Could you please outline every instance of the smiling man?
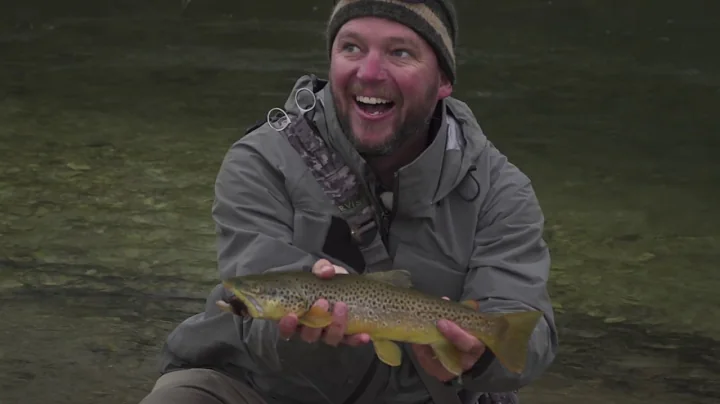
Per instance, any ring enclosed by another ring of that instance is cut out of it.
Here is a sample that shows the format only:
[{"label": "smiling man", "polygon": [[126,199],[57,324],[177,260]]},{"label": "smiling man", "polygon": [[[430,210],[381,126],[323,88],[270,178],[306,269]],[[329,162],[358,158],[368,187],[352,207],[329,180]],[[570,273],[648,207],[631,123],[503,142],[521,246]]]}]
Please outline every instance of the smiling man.
[{"label": "smiling man", "polygon": [[453,85],[439,67],[437,59],[431,46],[407,26],[397,23],[389,23],[385,18],[366,17],[350,20],[340,27],[331,48],[330,84],[338,113],[338,118],[344,130],[351,134],[356,149],[361,153],[377,155],[390,155],[407,141],[416,141],[415,150],[422,150],[428,134],[428,122],[438,102],[451,94]]},{"label": "smiling man", "polygon": [[527,363],[521,374],[510,372],[479,340],[452,322],[441,320],[436,325],[456,350],[461,374],[452,374],[441,364],[430,346],[406,345],[401,366],[392,368],[379,361],[367,334],[346,335],[348,312],[359,308],[341,301],[329,302],[319,296],[314,305],[331,313],[334,322],[323,329],[302,328],[295,313],[276,322],[243,317],[241,308],[234,314],[221,311],[215,303],[230,296],[220,285],[211,292],[204,311],[186,320],[171,333],[163,349],[162,375],[142,404],[263,404],[399,404],[510,403],[518,400],[514,392],[538,378],[553,361],[558,343],[547,285],[551,257],[543,238],[543,215],[529,179],[487,140],[468,106],[451,96],[455,79],[455,44],[458,28],[454,9],[449,0],[341,0],[335,3],[328,25],[329,80],[308,76],[299,77],[284,106],[291,120],[258,124],[230,148],[217,176],[213,217],[217,226],[219,278],[273,271],[310,271],[323,278],[404,268],[410,272],[414,288],[440,298],[475,301],[481,312],[540,310],[543,314],[527,343]]}]

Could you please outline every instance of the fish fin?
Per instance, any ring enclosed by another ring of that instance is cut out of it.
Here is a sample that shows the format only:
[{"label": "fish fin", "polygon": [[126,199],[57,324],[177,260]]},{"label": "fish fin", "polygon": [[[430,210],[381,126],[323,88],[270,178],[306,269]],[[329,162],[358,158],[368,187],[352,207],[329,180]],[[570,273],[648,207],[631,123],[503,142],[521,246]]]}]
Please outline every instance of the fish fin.
[{"label": "fish fin", "polygon": [[393,269],[395,270],[381,271],[377,272],[367,273],[363,275],[371,279],[391,284],[399,287],[408,288],[412,288],[412,281],[410,272],[406,270],[400,269]]},{"label": "fish fin", "polygon": [[402,361],[402,353],[400,348],[394,341],[381,339],[379,340],[372,340],[376,354],[381,361],[387,365],[395,367],[400,365]]},{"label": "fish fin", "polygon": [[332,323],[332,315],[327,311],[321,308],[313,305],[310,309],[301,316],[299,316],[298,321],[302,324],[309,327],[314,328],[324,328]]},{"label": "fish fin", "polygon": [[483,342],[494,354],[497,360],[505,367],[509,370],[518,374],[523,372],[526,362],[528,342],[531,337],[536,325],[543,313],[539,311],[527,311],[523,312],[501,313],[485,313],[489,320],[492,324],[485,329],[495,330],[493,334],[488,334],[478,331],[470,332]]},{"label": "fish fin", "polygon": [[461,304],[462,305],[472,309],[476,311],[479,310],[479,302],[475,301],[477,300],[468,299],[460,302]]},{"label": "fish fin", "polygon": [[430,345],[438,359],[446,370],[456,376],[462,375],[463,370],[461,360],[461,352],[451,343],[445,340]]}]

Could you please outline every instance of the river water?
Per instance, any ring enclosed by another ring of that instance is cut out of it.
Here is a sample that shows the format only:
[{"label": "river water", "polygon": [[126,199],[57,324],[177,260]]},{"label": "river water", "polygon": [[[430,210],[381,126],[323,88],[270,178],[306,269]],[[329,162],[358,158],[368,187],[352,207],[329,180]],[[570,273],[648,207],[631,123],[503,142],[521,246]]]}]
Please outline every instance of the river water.
[{"label": "river water", "polygon": [[[194,0],[183,14],[177,1],[25,1],[2,1],[0,8],[0,403],[136,403],[154,383],[156,353],[165,336],[180,321],[202,308],[206,294],[216,281],[213,228],[209,213],[215,173],[228,146],[271,107],[280,106],[297,75],[309,72],[323,76],[327,67],[323,37],[328,2],[269,0],[258,2]],[[720,219],[720,51],[719,2],[699,1],[637,0],[633,2],[584,0],[542,1],[514,0],[499,2],[460,1],[459,79],[454,95],[471,105],[489,138],[533,179],[547,216],[547,238],[553,250],[552,288],[561,334],[561,350],[555,364],[542,379],[522,391],[523,403],[710,403],[720,401],[720,322],[719,307]]]}]

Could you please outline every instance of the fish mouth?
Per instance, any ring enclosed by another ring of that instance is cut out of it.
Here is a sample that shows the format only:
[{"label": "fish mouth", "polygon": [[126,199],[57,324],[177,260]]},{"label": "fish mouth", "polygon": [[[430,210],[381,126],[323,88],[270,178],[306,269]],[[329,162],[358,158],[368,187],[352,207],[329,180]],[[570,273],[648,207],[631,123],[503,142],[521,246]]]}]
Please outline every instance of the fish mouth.
[{"label": "fish mouth", "polygon": [[230,306],[230,308],[234,314],[243,317],[250,317],[250,314],[247,305],[234,295],[222,300]]},{"label": "fish mouth", "polygon": [[240,290],[246,288],[240,288],[239,285],[233,282],[227,280],[223,282],[223,286],[230,292],[230,297],[222,300],[231,309],[234,314],[244,317],[252,317],[256,318],[262,316],[263,312],[263,307],[253,295],[246,290]]},{"label": "fish mouth", "polygon": [[261,317],[263,312],[262,307],[253,296],[242,294],[235,294],[226,300],[234,312],[239,315],[245,317]]}]

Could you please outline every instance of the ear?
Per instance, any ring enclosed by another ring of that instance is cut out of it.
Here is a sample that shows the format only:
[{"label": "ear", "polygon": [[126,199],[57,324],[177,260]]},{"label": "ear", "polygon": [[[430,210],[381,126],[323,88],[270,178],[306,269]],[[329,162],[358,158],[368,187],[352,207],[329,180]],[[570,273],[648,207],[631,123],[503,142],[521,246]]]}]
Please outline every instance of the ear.
[{"label": "ear", "polygon": [[438,100],[441,100],[451,95],[453,90],[453,86],[444,73],[440,71],[440,85],[438,91]]}]

